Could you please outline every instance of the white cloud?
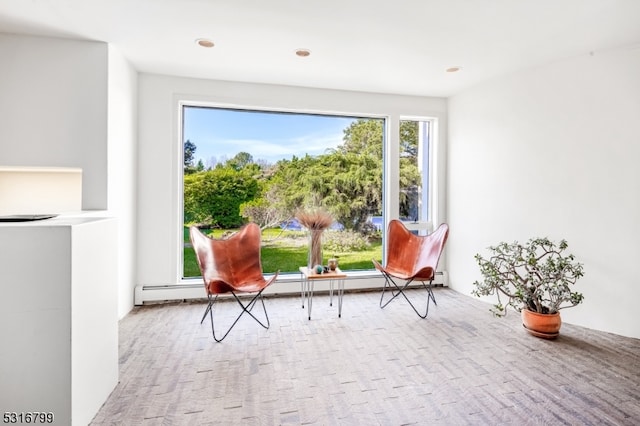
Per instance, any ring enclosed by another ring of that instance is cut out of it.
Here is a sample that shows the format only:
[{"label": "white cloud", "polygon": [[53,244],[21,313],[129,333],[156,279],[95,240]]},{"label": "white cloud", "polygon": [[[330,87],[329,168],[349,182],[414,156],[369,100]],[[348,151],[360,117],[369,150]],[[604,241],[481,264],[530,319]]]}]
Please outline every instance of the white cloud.
[{"label": "white cloud", "polygon": [[263,159],[273,163],[281,159],[289,159],[293,156],[303,157],[306,154],[314,156],[326,153],[327,149],[334,148],[342,143],[342,134],[335,134],[329,135],[316,134],[312,135],[306,135],[290,139],[278,140],[244,139],[231,139],[206,141],[202,146],[198,146],[196,153],[196,157],[201,158],[209,158],[213,156],[220,158],[224,156],[231,158],[240,152],[247,152],[251,154],[255,160]]}]

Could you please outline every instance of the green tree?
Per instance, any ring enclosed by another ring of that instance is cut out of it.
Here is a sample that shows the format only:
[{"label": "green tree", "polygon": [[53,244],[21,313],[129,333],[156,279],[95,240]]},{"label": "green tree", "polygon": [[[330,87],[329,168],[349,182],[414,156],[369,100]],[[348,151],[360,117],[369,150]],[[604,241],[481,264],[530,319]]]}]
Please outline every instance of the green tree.
[{"label": "green tree", "polygon": [[330,191],[324,201],[327,207],[346,228],[361,232],[370,215],[380,215],[382,210],[382,159],[384,127],[384,121],[377,119],[358,119],[344,130],[342,145],[338,146],[334,152],[328,156],[328,168],[334,171],[330,183]]},{"label": "green tree", "polygon": [[419,122],[415,121],[400,121],[400,180],[399,184],[400,188],[399,213],[401,217],[410,217],[415,216],[416,212],[412,211],[412,206],[418,203],[418,192],[421,185],[421,175],[417,166],[418,144],[418,136]]},{"label": "green tree", "polygon": [[327,192],[324,198],[323,203],[334,215],[339,222],[347,229],[362,231],[370,215],[380,215],[382,207],[382,159],[376,155],[350,152],[342,153],[336,152],[322,159],[326,162]]},{"label": "green tree", "polygon": [[298,208],[323,206],[332,213],[337,221],[343,224],[345,228],[361,231],[369,215],[380,214],[382,205],[382,144],[383,128],[381,120],[369,120],[363,119],[355,122],[344,132],[343,144],[325,154],[315,157],[307,156],[300,158],[294,157],[291,161],[283,160],[277,163],[269,185],[270,190],[277,194],[278,205],[290,215]]},{"label": "green tree", "polygon": [[273,171],[271,167],[266,169],[256,164],[256,169],[261,172],[258,179],[259,187],[259,196],[240,205],[240,214],[248,220],[257,223],[263,229],[277,226],[293,216],[291,209],[286,207],[282,186],[274,184]]},{"label": "green tree", "polygon": [[360,153],[380,158],[382,158],[382,150],[384,126],[384,121],[377,119],[358,119],[343,131],[343,144],[336,148],[342,152]]},{"label": "green tree", "polygon": [[259,188],[258,182],[251,172],[244,170],[239,171],[229,167],[217,167],[208,171],[185,175],[184,180],[184,210],[185,222],[191,222],[204,223],[215,227],[234,228],[242,225],[244,221],[240,214],[240,205],[255,198],[258,194]]},{"label": "green tree", "polygon": [[272,190],[263,197],[253,199],[240,205],[240,214],[245,218],[252,222],[256,223],[263,229],[274,227],[291,218],[291,215],[285,210],[280,208],[275,204],[270,201],[269,195],[274,193]]},{"label": "green tree", "polygon": [[189,140],[184,143],[184,153],[183,157],[184,165],[184,173],[187,174],[193,173],[196,171],[193,164],[194,160],[194,156],[197,149],[196,145]]},{"label": "green tree", "polygon": [[[337,191],[324,202],[329,206],[334,205],[334,211],[346,227],[360,231],[369,215],[380,215],[382,210],[382,160],[384,125],[383,120],[361,119],[352,123],[344,132],[343,143],[337,150],[347,156],[352,155],[347,166],[343,163],[336,174],[334,181]],[[399,183],[400,189],[400,217],[410,216],[411,206],[417,202],[416,197],[421,184],[421,175],[417,166],[419,125],[417,121],[401,121],[399,133],[400,145]]]},{"label": "green tree", "polygon": [[252,155],[246,152],[240,152],[231,159],[227,161],[227,165],[237,170],[241,170],[250,164],[254,163]]},{"label": "green tree", "polygon": [[[344,130],[342,144],[324,154],[317,156],[294,157],[290,160],[281,160],[267,169],[255,164],[251,155],[245,152],[239,153],[223,167],[219,165],[217,168],[236,171],[244,176],[259,181],[259,187],[254,197],[243,199],[240,212],[244,218],[257,222],[263,227],[272,226],[293,216],[297,209],[309,207],[325,207],[345,228],[359,231],[363,230],[369,216],[382,214],[382,162],[384,121],[375,119],[358,119]],[[420,174],[416,165],[418,127],[416,122],[401,122],[400,188],[418,188],[420,184]],[[400,205],[401,215],[406,216],[409,210],[412,194],[405,190],[401,195]]]},{"label": "green tree", "polygon": [[289,217],[293,216],[296,210],[304,206],[319,205],[320,200],[318,195],[310,191],[315,190],[314,182],[318,180],[314,175],[315,166],[318,161],[318,158],[307,155],[300,158],[295,156],[290,160],[281,160],[276,163],[272,170],[271,176],[266,184],[266,188],[271,194],[271,200],[277,207],[283,211],[283,215]]},{"label": "green tree", "polygon": [[419,121],[400,121],[400,130],[399,134],[400,138],[400,158],[409,158],[415,160],[417,156],[418,144],[418,131]]}]

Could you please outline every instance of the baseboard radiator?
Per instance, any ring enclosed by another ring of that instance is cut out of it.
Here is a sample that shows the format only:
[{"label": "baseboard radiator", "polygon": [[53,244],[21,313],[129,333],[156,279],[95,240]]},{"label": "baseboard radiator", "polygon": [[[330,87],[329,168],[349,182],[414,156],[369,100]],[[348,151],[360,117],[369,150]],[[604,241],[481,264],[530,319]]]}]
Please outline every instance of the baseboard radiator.
[{"label": "baseboard radiator", "polygon": [[[153,303],[183,300],[204,299],[206,296],[201,278],[194,279],[178,284],[170,285],[144,285],[135,287],[134,300],[135,305],[142,305],[146,303]],[[345,281],[345,292],[354,291],[380,290],[385,282],[381,274],[369,272],[355,272],[349,273]],[[277,281],[266,289],[263,294],[267,296],[283,296],[300,295],[301,289],[301,279],[300,274],[286,274],[279,276]],[[433,284],[437,286],[448,286],[448,276],[447,271],[437,272]],[[319,280],[314,283],[314,292],[329,292],[329,280]],[[422,285],[419,283],[413,283],[410,287]]]}]

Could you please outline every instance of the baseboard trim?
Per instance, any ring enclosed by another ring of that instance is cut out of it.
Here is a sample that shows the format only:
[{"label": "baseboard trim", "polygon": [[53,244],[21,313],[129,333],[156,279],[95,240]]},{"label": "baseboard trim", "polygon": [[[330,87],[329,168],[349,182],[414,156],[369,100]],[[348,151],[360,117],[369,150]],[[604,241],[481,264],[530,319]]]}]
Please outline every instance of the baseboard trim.
[{"label": "baseboard trim", "polygon": [[[168,301],[198,299],[207,298],[200,278],[184,280],[180,283],[169,285],[144,285],[136,286],[134,292],[134,305],[142,305],[146,303]],[[384,279],[380,273],[367,272],[350,272],[345,280],[345,292],[380,289],[384,283]],[[299,295],[301,291],[301,279],[300,274],[293,273],[280,275],[275,283],[268,287],[263,294],[267,296],[289,295]],[[437,272],[433,285],[448,287],[448,275],[447,271]],[[329,292],[329,280],[320,280],[315,282],[314,292]],[[421,285],[417,283],[412,285]]]}]

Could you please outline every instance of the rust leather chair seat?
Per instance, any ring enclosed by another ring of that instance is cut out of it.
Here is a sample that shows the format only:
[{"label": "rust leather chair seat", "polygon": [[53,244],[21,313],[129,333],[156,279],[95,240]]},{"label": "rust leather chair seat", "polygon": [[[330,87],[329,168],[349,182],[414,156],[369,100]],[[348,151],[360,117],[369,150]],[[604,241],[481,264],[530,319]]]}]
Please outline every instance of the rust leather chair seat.
[{"label": "rust leather chair seat", "polygon": [[[449,226],[443,223],[431,234],[424,236],[415,235],[405,227],[400,220],[392,220],[389,224],[386,236],[387,242],[386,252],[387,260],[384,267],[373,258],[374,267],[381,272],[385,278],[385,283],[383,287],[379,307],[384,308],[399,295],[403,296],[414,310],[421,318],[425,318],[428,314],[430,299],[437,305],[432,289],[432,284],[438,263],[449,233]],[[427,304],[425,313],[421,314],[404,292],[413,281],[420,281],[427,292]],[[390,299],[383,303],[386,289],[392,286],[396,288],[391,293]],[[403,286],[398,285],[394,279],[406,281]]]},{"label": "rust leather chair seat", "polygon": [[[190,238],[202,276],[208,300],[208,304],[201,321],[209,314],[211,319],[212,333],[215,341],[220,342],[225,338],[243,314],[247,313],[263,327],[268,330],[270,323],[262,295],[263,290],[277,279],[278,273],[274,274],[269,280],[264,277],[261,264],[261,232],[259,226],[254,223],[249,223],[228,239],[220,240],[210,238],[204,234],[195,226],[190,227]],[[230,293],[242,308],[241,312],[222,337],[218,339],[215,332],[213,314],[214,306],[219,294]],[[251,311],[258,300],[262,303],[266,324],[256,317]],[[248,303],[244,304],[237,295],[244,293],[255,293]]]}]

